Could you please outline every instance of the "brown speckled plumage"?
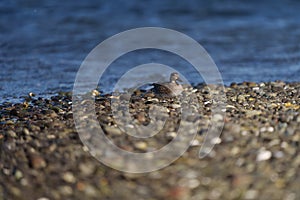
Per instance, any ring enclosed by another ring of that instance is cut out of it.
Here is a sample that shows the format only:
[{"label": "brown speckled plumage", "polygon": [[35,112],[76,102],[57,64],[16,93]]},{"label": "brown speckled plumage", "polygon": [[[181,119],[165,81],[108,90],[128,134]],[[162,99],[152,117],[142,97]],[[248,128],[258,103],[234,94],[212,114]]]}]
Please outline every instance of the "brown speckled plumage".
[{"label": "brown speckled plumage", "polygon": [[177,96],[181,94],[183,90],[182,85],[181,85],[176,81],[183,81],[179,78],[179,74],[175,72],[170,75],[170,81],[165,83],[153,83],[152,85],[154,86],[153,90],[155,94],[159,95],[168,96]]}]

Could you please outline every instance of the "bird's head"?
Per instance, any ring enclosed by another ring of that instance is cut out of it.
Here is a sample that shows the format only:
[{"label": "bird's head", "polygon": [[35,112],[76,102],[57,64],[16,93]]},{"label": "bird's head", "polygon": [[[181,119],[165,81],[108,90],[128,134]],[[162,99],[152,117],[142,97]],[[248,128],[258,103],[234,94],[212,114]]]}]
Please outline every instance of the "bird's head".
[{"label": "bird's head", "polygon": [[171,82],[176,82],[177,81],[182,82],[182,80],[180,78],[178,73],[177,72],[173,72],[172,74],[171,72],[170,79]]}]

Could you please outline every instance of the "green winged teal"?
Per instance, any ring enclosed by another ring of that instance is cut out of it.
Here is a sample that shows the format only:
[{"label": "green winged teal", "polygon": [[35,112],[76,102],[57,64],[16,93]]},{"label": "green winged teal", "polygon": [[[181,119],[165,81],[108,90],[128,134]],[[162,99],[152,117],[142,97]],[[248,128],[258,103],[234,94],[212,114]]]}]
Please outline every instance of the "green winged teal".
[{"label": "green winged teal", "polygon": [[153,91],[155,94],[165,96],[172,96],[172,97],[180,95],[182,93],[183,89],[182,85],[177,82],[177,81],[182,82],[182,81],[180,78],[178,73],[174,72],[175,73],[171,73],[170,77],[170,81],[165,83],[153,83],[152,85],[154,86]]}]

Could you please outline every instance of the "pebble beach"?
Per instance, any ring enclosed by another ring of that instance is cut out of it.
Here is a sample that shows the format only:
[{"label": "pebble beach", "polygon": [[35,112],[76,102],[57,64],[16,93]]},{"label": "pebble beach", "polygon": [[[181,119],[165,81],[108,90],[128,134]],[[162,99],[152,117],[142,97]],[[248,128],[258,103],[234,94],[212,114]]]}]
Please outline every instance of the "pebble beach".
[{"label": "pebble beach", "polygon": [[[68,92],[62,92],[49,98],[35,97],[32,93],[18,103],[3,102],[0,107],[0,200],[14,200],[31,199],[35,200],[70,199],[133,199],[161,200],[166,199],[178,200],[249,199],[295,200],[300,199],[300,114],[300,82],[288,83],[280,81],[257,83],[253,82],[233,83],[225,88],[227,102],[224,120],[224,128],[213,149],[206,157],[199,159],[198,154],[211,118],[209,90],[205,84],[185,89],[196,94],[199,105],[199,117],[187,120],[198,121],[199,127],[195,127],[198,131],[195,139],[185,153],[177,160],[167,167],[157,171],[139,174],[121,172],[106,166],[92,157],[87,148],[81,141],[75,127],[72,110],[72,94]],[[116,96],[94,92],[95,100],[95,109],[99,123],[108,137],[121,148],[127,151],[143,153],[163,146],[176,137],[177,111],[181,105],[173,99],[160,99],[149,93],[143,94],[137,90],[134,97],[127,96],[123,94]],[[111,115],[110,103],[112,98],[131,99],[131,107],[132,119],[141,124],[147,124],[150,120],[147,111],[148,107],[154,104],[159,104],[166,108],[169,121],[161,132],[150,140],[134,140],[115,126],[114,119]]]}]

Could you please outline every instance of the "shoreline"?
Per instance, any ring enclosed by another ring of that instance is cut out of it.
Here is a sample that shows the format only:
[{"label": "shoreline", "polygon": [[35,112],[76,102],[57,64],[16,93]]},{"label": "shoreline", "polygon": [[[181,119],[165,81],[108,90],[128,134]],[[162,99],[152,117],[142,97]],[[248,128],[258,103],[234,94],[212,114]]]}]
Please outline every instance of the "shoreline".
[{"label": "shoreline", "polygon": [[[38,199],[43,197],[50,199],[183,199],[284,199],[296,200],[300,198],[299,188],[300,184],[300,125],[300,82],[287,83],[280,81],[275,82],[261,83],[247,82],[225,86],[227,101],[226,111],[224,120],[225,125],[218,143],[207,157],[199,159],[198,154],[205,132],[209,126],[211,109],[209,101],[210,97],[206,85],[200,85],[192,90],[198,97],[200,118],[191,118],[190,121],[199,121],[198,133],[191,147],[177,160],[169,166],[159,171],[143,174],[130,174],[117,171],[102,164],[92,157],[80,140],[74,124],[72,110],[72,98],[70,92],[55,95],[48,99],[34,97],[30,100],[15,104],[7,103],[0,104],[0,146],[1,150],[0,159],[0,199]],[[163,146],[175,137],[177,118],[178,102],[171,100],[161,101],[151,95],[135,101],[133,108],[140,111],[133,114],[133,120],[141,124],[149,122],[149,117],[145,111],[148,105],[159,103],[167,109],[171,119],[165,128],[165,133],[159,134],[148,141],[135,140],[127,136],[114,126],[114,121],[110,114],[110,95],[96,96],[96,111],[99,122],[104,129],[107,137],[124,150],[143,153]],[[127,95],[119,97],[128,100]]]},{"label": "shoreline", "polygon": [[[24,100],[29,98],[29,95],[30,93],[34,94],[35,99],[36,98],[40,97],[44,99],[49,99],[53,96],[58,96],[60,95],[72,93],[72,90],[60,90],[62,91],[53,92],[45,94],[34,93],[36,92],[34,91],[29,92],[26,96],[25,94],[20,96],[13,96],[7,97],[9,96],[4,97],[5,100],[1,99],[0,101],[0,105],[4,104],[5,103],[20,103],[24,102]],[[232,85],[246,85],[244,86],[258,85],[267,83],[277,83],[292,84],[296,84],[300,83],[300,81],[290,81],[292,82],[280,80],[274,80],[276,81],[260,82],[247,81],[239,82],[232,82],[229,84],[225,84],[222,86],[227,87],[232,87]],[[200,87],[206,85],[206,83],[205,82],[201,82],[196,84],[192,84],[190,85],[194,88]],[[105,92],[101,90],[99,91],[102,96],[109,95],[113,92]]]}]

